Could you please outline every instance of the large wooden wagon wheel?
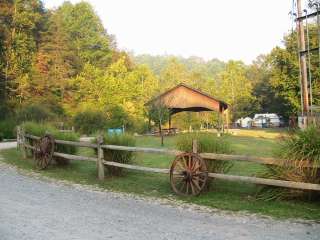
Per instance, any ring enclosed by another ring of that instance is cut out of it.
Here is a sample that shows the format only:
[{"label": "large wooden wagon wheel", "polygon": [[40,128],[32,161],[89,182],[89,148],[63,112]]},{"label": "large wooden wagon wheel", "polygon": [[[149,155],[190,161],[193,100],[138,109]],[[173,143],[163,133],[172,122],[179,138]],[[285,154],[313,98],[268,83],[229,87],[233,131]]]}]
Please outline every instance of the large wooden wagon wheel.
[{"label": "large wooden wagon wheel", "polygon": [[35,157],[36,164],[38,169],[44,169],[48,167],[52,159],[54,151],[54,138],[50,135],[48,134],[40,138],[36,146]]},{"label": "large wooden wagon wheel", "polygon": [[202,158],[198,154],[192,153],[182,153],[177,156],[171,166],[170,173],[170,180],[171,186],[174,192],[180,195],[186,196],[193,195],[199,195],[206,185],[208,177],[208,173],[206,164]]}]

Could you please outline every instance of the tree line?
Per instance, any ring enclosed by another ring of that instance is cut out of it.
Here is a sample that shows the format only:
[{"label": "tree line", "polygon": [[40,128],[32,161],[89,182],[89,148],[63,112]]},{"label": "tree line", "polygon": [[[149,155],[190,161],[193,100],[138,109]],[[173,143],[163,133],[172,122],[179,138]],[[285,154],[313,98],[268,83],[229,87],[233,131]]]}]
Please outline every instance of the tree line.
[{"label": "tree line", "polygon": [[[247,65],[240,61],[233,61],[224,62],[217,59],[206,61],[197,57],[184,58],[173,56],[165,56],[135,55],[119,50],[114,36],[109,34],[91,5],[85,2],[75,3],[65,2],[56,9],[46,9],[40,0],[6,0],[0,2],[0,119],[9,118],[31,105],[39,105],[60,119],[66,119],[87,111],[101,112],[111,126],[124,125],[134,128],[144,128],[147,121],[144,104],[152,97],[182,82],[208,93],[230,104],[232,120],[259,112],[275,112],[287,117],[300,111],[299,67],[297,53],[296,32],[289,33],[283,38],[284,46],[274,48],[269,54],[258,57],[252,64]],[[191,124],[199,126],[216,120],[216,115],[205,113],[196,114],[182,113],[175,117],[174,122],[183,128]],[[319,105],[320,92],[318,57],[315,53],[312,57],[313,94],[314,104]],[[310,30],[312,47],[317,45],[316,28],[313,24]]]}]

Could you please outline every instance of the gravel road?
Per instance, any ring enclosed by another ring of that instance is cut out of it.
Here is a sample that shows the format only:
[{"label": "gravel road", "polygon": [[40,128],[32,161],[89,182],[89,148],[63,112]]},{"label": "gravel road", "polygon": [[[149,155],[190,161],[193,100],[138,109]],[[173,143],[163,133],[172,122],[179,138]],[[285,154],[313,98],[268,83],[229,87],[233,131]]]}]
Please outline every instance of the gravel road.
[{"label": "gravel road", "polygon": [[0,142],[0,150],[3,149],[15,148],[17,146],[17,142]]},{"label": "gravel road", "polygon": [[252,240],[256,239],[267,240],[320,240],[320,224],[276,220],[243,214],[230,214],[223,212],[208,212],[187,207],[180,207],[155,200],[134,198],[124,194],[98,191],[72,184],[65,184],[29,176],[0,161],[0,240],[73,240],[140,239],[146,239],[150,240],[157,239],[176,239],[193,240],[197,239],[224,240]]}]

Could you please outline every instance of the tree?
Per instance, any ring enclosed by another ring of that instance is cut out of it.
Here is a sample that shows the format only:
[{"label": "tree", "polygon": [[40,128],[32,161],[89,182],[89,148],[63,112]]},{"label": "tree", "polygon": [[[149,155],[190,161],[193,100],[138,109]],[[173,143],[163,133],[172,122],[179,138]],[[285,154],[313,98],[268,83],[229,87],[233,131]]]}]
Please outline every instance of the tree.
[{"label": "tree", "polygon": [[69,2],[65,2],[62,6],[58,8],[56,14],[60,16],[63,26],[68,36],[70,44],[76,52],[82,63],[82,64],[89,63],[98,67],[104,67],[108,66],[111,62],[112,52],[110,46],[109,36],[104,28],[102,23],[90,4],[85,2],[81,2],[73,5]]},{"label": "tree", "polygon": [[161,144],[163,147],[164,143],[164,138],[162,129],[162,125],[166,123],[169,119],[170,113],[167,107],[161,102],[157,102],[156,104],[152,104],[149,108],[148,111],[148,115],[149,119],[153,121],[159,127],[159,131],[161,138]]},{"label": "tree", "polygon": [[2,30],[1,39],[1,57],[3,61],[0,67],[1,68],[2,88],[2,95],[5,96],[9,93],[8,97],[14,98],[17,96],[22,100],[19,94],[19,90],[26,79],[28,79],[28,75],[31,69],[34,55],[37,49],[37,45],[39,41],[39,33],[42,28],[44,13],[45,12],[41,0],[16,0],[14,1],[8,1],[0,5],[1,17],[3,12],[3,19],[0,20],[6,24],[0,29]]},{"label": "tree", "polygon": [[221,73],[217,79],[215,89],[213,89],[213,95],[218,97],[226,102],[230,105],[231,114],[233,121],[237,118],[252,114],[254,110],[247,106],[253,106],[256,100],[252,93],[252,84],[246,75],[246,67],[243,62],[239,61],[229,61],[226,66],[225,70]]},{"label": "tree", "polygon": [[[271,76],[270,83],[273,89],[282,100],[286,107],[283,112],[287,117],[291,114],[297,114],[301,110],[300,103],[301,100],[299,76],[299,64],[297,55],[296,32],[293,32],[284,37],[284,48],[277,47],[272,50],[268,57],[268,68],[270,68],[270,74]],[[313,97],[313,104],[318,105],[320,104],[320,83],[319,79],[320,75],[320,71],[317,54],[311,54],[311,66]],[[317,35],[311,33],[316,31],[316,25],[309,25],[310,32],[310,41],[311,47],[317,46]]]},{"label": "tree", "polygon": [[280,116],[288,117],[288,114],[290,114],[290,109],[286,100],[281,96],[279,94],[273,86],[271,82],[272,76],[271,68],[269,63],[270,57],[266,55],[261,55],[252,63],[248,69],[247,74],[248,78],[249,78],[253,85],[253,95],[257,100],[259,104],[259,111],[266,113],[276,113],[282,115]]}]

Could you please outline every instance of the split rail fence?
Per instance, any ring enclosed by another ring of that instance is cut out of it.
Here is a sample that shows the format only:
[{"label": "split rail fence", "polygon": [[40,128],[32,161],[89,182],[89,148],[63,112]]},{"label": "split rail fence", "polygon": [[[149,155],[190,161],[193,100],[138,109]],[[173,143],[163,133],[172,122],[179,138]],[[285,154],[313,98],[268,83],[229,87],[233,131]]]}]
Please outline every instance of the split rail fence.
[{"label": "split rail fence", "polygon": [[[105,145],[102,141],[98,139],[98,143],[81,142],[77,142],[61,140],[55,140],[55,144],[69,145],[76,147],[83,147],[97,150],[97,157],[91,157],[67,154],[66,153],[54,152],[53,156],[61,157],[73,161],[91,161],[96,162],[98,178],[100,180],[104,180],[105,170],[104,172],[105,165],[140,171],[164,174],[169,174],[170,170],[171,169],[155,168],[126,164],[104,160],[104,149],[148,153],[170,155],[174,157],[182,153],[181,151],[176,150],[140,147],[133,147],[113,145]],[[240,176],[218,173],[208,173],[208,176],[212,178],[240,182],[238,181],[262,185],[266,185],[298,189],[307,190],[320,191],[320,184],[316,184],[272,179],[263,178],[248,176]],[[276,165],[281,166],[283,161],[284,160],[267,157],[260,157],[241,155],[232,155],[209,153],[201,153],[199,154],[204,160],[244,161],[270,165]],[[21,130],[18,134],[18,146],[23,149],[24,154],[26,158],[27,149],[35,149],[35,147],[28,144],[26,139],[39,140],[41,137],[25,134]],[[313,167],[304,163],[303,167]]]}]

